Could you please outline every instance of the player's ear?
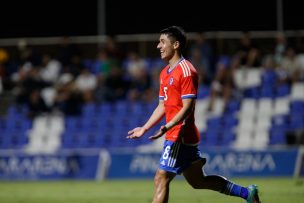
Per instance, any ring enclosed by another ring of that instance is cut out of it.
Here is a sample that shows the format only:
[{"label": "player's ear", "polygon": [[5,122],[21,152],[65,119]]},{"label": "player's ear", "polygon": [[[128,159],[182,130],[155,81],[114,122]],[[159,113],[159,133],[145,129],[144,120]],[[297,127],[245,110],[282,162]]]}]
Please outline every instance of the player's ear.
[{"label": "player's ear", "polygon": [[174,44],[173,44],[175,49],[178,49],[180,45],[179,41],[175,41]]}]

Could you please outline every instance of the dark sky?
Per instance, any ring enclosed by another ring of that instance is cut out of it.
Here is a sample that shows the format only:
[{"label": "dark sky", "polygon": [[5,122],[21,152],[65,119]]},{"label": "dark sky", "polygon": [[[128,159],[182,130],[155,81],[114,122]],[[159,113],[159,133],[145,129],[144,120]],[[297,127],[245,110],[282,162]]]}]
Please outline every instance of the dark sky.
[{"label": "dark sky", "polygon": [[42,0],[44,1],[30,0],[23,1],[15,0],[7,0],[0,4],[1,13],[0,11],[1,26],[0,37],[27,37],[34,36],[38,37],[49,36],[74,35],[92,35],[97,33],[97,17],[96,1],[92,0],[86,1],[86,4],[80,1],[54,0]]},{"label": "dark sky", "polygon": [[[190,32],[201,31],[232,31],[255,30],[277,30],[276,15],[276,0],[268,0],[264,1],[254,0],[235,0],[231,1],[217,0],[208,1],[204,0],[188,0],[183,2],[158,0],[148,1],[130,1],[106,0],[106,30],[107,34],[157,33],[163,28],[174,24],[184,27],[186,31]],[[18,0],[7,0],[1,3],[0,10],[0,20],[1,18],[0,35],[1,38],[21,37],[36,37],[70,35],[78,36],[85,35],[97,35],[97,0],[82,1],[46,0],[42,1],[32,0],[22,1]],[[283,0],[284,10],[284,28],[288,30],[293,29],[304,29],[301,1],[291,1]]]},{"label": "dark sky", "polygon": [[181,4],[172,4],[172,2],[164,1],[160,3],[155,3],[147,5],[146,1],[140,1],[137,6],[143,9],[128,8],[128,1],[122,1],[122,6],[115,10],[115,3],[111,1],[108,1],[108,8],[114,11],[107,13],[107,19],[114,24],[120,24],[120,27],[108,27],[108,32],[114,32],[121,31],[126,32],[133,31],[145,33],[156,32],[165,27],[174,24],[183,26],[187,31],[197,31],[197,29],[205,31],[234,30],[272,30],[276,29],[276,9],[274,5],[275,0],[268,0],[263,2],[263,6],[258,5],[255,1],[224,1],[216,0],[208,1],[188,0]]}]

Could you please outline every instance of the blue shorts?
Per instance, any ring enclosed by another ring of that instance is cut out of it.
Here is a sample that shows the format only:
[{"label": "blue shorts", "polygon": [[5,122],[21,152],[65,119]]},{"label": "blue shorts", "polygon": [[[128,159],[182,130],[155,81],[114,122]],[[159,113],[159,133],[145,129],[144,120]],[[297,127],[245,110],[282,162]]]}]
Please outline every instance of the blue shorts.
[{"label": "blue shorts", "polygon": [[178,174],[180,174],[188,167],[194,162],[202,160],[201,154],[199,149],[198,146],[191,146],[179,143],[166,140],[165,140],[162,154],[160,160],[159,164],[159,168],[166,171],[171,172]]}]

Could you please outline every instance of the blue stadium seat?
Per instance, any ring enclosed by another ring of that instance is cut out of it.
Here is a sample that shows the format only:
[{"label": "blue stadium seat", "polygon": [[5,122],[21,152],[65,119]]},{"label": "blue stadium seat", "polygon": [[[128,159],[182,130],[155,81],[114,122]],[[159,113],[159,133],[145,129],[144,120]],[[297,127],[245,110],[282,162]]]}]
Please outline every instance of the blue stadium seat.
[{"label": "blue stadium seat", "polygon": [[99,114],[108,115],[114,112],[114,105],[110,103],[107,102],[105,103],[98,104],[97,108],[100,110],[97,110],[101,113]]},{"label": "blue stadium seat", "polygon": [[84,104],[82,107],[82,116],[87,117],[97,116],[99,114],[99,110],[101,109],[97,108],[97,107],[95,103],[86,103],[88,104]]},{"label": "blue stadium seat", "polygon": [[275,126],[280,126],[287,129],[288,128],[287,124],[289,117],[288,115],[276,115],[272,117],[272,125]]},{"label": "blue stadium seat", "polygon": [[210,87],[205,85],[200,85],[198,89],[197,98],[199,99],[203,99],[209,96],[210,94]]},{"label": "blue stadium seat", "polygon": [[9,119],[22,118],[26,118],[27,113],[28,111],[28,107],[25,105],[15,105],[13,104],[9,106],[6,114],[6,118]]},{"label": "blue stadium seat", "polygon": [[284,97],[289,95],[290,93],[290,86],[287,84],[282,84],[275,87],[275,93],[276,91],[275,96],[278,97]]},{"label": "blue stadium seat", "polygon": [[285,145],[286,143],[286,131],[279,128],[272,128],[269,133],[270,133],[269,145]]},{"label": "blue stadium seat", "polygon": [[25,146],[28,142],[28,140],[25,132],[19,131],[6,130],[6,131],[1,132],[0,139],[0,149],[20,149]]},{"label": "blue stadium seat", "polygon": [[290,109],[291,113],[294,112],[304,112],[304,101],[296,100],[294,100],[290,102]]},{"label": "blue stadium seat", "polygon": [[84,129],[88,131],[92,131],[101,132],[106,129],[108,128],[109,124],[107,123],[107,119],[104,118],[100,116],[96,117],[93,117],[84,119],[83,124],[82,130],[83,129]]},{"label": "blue stadium seat", "polygon": [[102,72],[102,68],[103,62],[99,60],[94,60],[96,61],[92,61],[91,67],[90,69],[92,73],[97,74]]},{"label": "blue stadium seat", "polygon": [[262,81],[262,84],[266,86],[274,86],[272,85],[276,84],[278,77],[277,73],[273,70],[264,70],[262,73],[261,77]]},{"label": "blue stadium seat", "polygon": [[154,70],[158,68],[161,69],[167,65],[164,60],[157,58],[153,59],[151,59],[150,68],[154,69]]},{"label": "blue stadium seat", "polygon": [[6,129],[16,131],[22,131],[20,132],[26,131],[32,128],[32,121],[26,118],[22,117],[18,117],[14,118],[10,117],[7,117],[7,118],[2,125],[4,125],[1,127],[4,127]]},{"label": "blue stadium seat", "polygon": [[208,118],[206,122],[207,122],[207,126],[209,130],[210,129],[218,128],[222,127],[222,117],[220,116],[218,117]]},{"label": "blue stadium seat", "polygon": [[130,111],[130,104],[125,100],[121,100],[119,101],[118,101],[113,104],[114,110],[114,112],[117,114],[121,114],[119,115],[123,116],[127,115]]},{"label": "blue stadium seat", "polygon": [[275,96],[275,92],[272,86],[270,86],[266,84],[266,85],[261,86],[260,91],[260,97],[263,98],[274,98]]},{"label": "blue stadium seat", "polygon": [[77,131],[71,130],[66,130],[63,134],[61,138],[62,138],[62,147],[67,149],[71,149],[84,148],[88,147],[88,132],[86,131],[81,130]]},{"label": "blue stadium seat", "polygon": [[148,111],[144,113],[148,114],[151,114],[157,106],[158,104],[158,100],[155,100],[155,101],[147,103],[146,105],[146,109]]},{"label": "blue stadium seat", "polygon": [[127,143],[126,134],[124,134],[120,131],[118,132],[112,132],[112,134],[110,138],[110,142],[107,144],[109,144],[108,146],[109,148],[113,148],[124,147],[125,143],[126,141]]},{"label": "blue stadium seat", "polygon": [[90,59],[84,59],[83,58],[82,63],[86,69],[87,68],[91,73],[95,74],[98,73],[94,66],[92,65],[94,65],[94,61]]},{"label": "blue stadium seat", "polygon": [[228,146],[234,141],[236,136],[234,132],[233,133],[233,129],[227,129],[223,130],[223,131],[221,135],[220,144],[222,146]]},{"label": "blue stadium seat", "polygon": [[206,146],[219,146],[220,144],[220,133],[219,129],[210,129],[203,133],[201,133],[201,145]]},{"label": "blue stadium seat", "polygon": [[95,132],[91,132],[89,135],[90,139],[93,139],[88,142],[92,144],[91,146],[95,148],[100,148],[107,147],[104,137],[104,134],[102,133]]},{"label": "blue stadium seat", "polygon": [[258,87],[252,87],[244,89],[243,93],[243,97],[247,98],[251,98],[258,99],[260,98],[260,88]]},{"label": "blue stadium seat", "polygon": [[88,131],[84,137],[84,141],[85,145],[83,145],[83,147],[88,148],[101,148],[106,146],[105,143],[103,133],[101,133],[93,131]]},{"label": "blue stadium seat", "polygon": [[147,105],[146,105],[141,102],[133,102],[135,103],[130,103],[130,107],[129,105],[130,110],[130,114],[134,116],[138,116],[144,113],[146,113],[147,107]]},{"label": "blue stadium seat", "polygon": [[77,148],[77,138],[78,137],[74,136],[75,131],[66,130],[62,135],[61,138],[61,148],[66,149],[70,149]]},{"label": "blue stadium seat", "polygon": [[304,116],[303,112],[299,112],[296,114],[290,114],[289,126],[289,130],[295,130],[304,129]]},{"label": "blue stadium seat", "polygon": [[230,99],[232,100],[229,100],[227,104],[225,109],[225,113],[233,113],[239,110],[240,108],[240,103],[241,103],[240,101],[235,99]]},{"label": "blue stadium seat", "polygon": [[66,116],[65,119],[65,128],[68,130],[72,130],[76,131],[81,130],[86,126],[84,125],[85,119],[83,117],[75,116]]},{"label": "blue stadium seat", "polygon": [[231,115],[225,115],[227,116],[223,116],[223,126],[225,129],[229,129],[230,127],[230,129],[238,124],[238,120],[235,116]]}]

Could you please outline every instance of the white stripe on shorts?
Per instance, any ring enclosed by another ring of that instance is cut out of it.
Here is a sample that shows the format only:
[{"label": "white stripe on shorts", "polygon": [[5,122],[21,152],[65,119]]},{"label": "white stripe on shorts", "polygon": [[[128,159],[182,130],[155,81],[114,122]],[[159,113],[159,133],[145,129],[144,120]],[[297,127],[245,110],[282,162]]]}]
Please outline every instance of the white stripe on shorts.
[{"label": "white stripe on shorts", "polygon": [[180,144],[178,143],[174,143],[172,147],[173,148],[172,153],[172,157],[171,154],[168,160],[168,166],[170,167],[174,167],[174,166],[176,162],[176,158],[177,158],[180,146]]}]

